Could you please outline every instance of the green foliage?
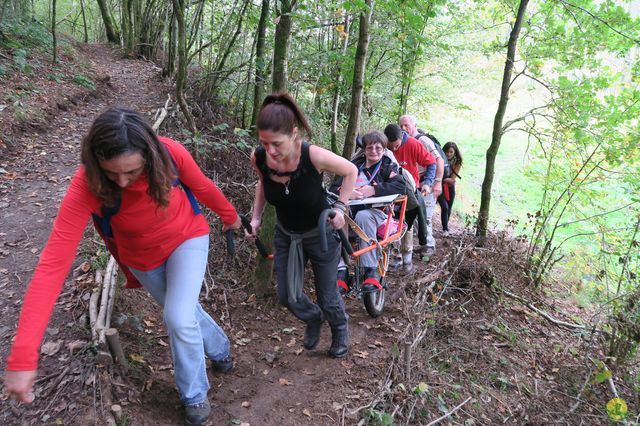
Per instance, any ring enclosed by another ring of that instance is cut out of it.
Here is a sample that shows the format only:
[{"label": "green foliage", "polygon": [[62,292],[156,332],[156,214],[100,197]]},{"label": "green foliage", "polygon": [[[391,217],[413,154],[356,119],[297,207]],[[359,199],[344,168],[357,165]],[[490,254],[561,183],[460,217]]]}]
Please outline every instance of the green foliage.
[{"label": "green foliage", "polygon": [[419,396],[425,394],[429,389],[429,385],[423,382],[420,382],[414,389],[414,393]]},{"label": "green foliage", "polygon": [[75,74],[73,78],[73,82],[83,87],[87,88],[91,90],[95,90],[96,88],[94,82],[88,77],[82,74]]},{"label": "green foliage", "polygon": [[606,407],[607,413],[609,417],[612,421],[621,421],[627,416],[628,412],[628,408],[627,404],[625,400],[621,398],[613,398],[607,402]]},{"label": "green foliage", "polygon": [[116,426],[129,426],[131,423],[127,415],[125,413],[122,417],[116,420]]},{"label": "green foliage", "polygon": [[597,373],[594,379],[597,383],[602,383],[606,381],[607,380],[612,378],[612,374],[610,370],[605,368]]},{"label": "green foliage", "polygon": [[367,420],[375,425],[384,426],[391,426],[393,423],[393,416],[390,414],[372,408],[372,409],[367,410],[366,415]]},{"label": "green foliage", "polygon": [[45,49],[52,44],[52,37],[47,27],[42,23],[34,20],[28,19],[21,20],[17,19],[5,19],[0,24],[0,29],[5,37],[0,37],[0,48],[11,49],[17,49],[36,48]]},{"label": "green foliage", "polygon": [[28,63],[27,59],[28,55],[28,51],[25,49],[16,49],[13,54],[13,61],[15,66],[18,71],[22,73],[29,74],[32,70],[32,66]]},{"label": "green foliage", "polygon": [[[95,255],[91,257],[90,261],[92,270],[103,270],[106,268],[110,255],[106,248],[101,248],[96,251]],[[98,236],[96,232],[96,238],[99,238],[99,234]]]},{"label": "green foliage", "polygon": [[54,81],[59,84],[63,82],[66,77],[64,73],[56,72],[52,73],[47,74],[47,76],[50,80]]}]

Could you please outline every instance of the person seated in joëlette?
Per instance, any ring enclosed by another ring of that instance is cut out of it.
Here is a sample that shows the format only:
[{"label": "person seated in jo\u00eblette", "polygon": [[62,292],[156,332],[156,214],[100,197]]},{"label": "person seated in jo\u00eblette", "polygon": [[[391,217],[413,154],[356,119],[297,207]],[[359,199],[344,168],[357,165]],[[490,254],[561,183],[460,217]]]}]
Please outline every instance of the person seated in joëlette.
[{"label": "person seated in jo\u00eblette", "polygon": [[[395,161],[385,153],[388,141],[384,133],[377,131],[370,131],[362,137],[363,146],[362,150],[354,155],[352,161],[358,168],[358,175],[355,187],[350,195],[350,199],[360,199],[405,193],[405,182]],[[372,239],[376,238],[378,227],[387,221],[387,213],[378,208],[371,208],[365,205],[351,207],[351,213],[357,225]],[[364,282],[363,289],[368,290],[376,290],[380,288],[377,253],[377,249],[363,254],[360,258],[360,264],[363,269]],[[348,291],[346,264],[341,260],[338,269],[337,284],[342,295]],[[336,192],[341,185],[342,179],[338,178],[331,187],[331,192]]]}]

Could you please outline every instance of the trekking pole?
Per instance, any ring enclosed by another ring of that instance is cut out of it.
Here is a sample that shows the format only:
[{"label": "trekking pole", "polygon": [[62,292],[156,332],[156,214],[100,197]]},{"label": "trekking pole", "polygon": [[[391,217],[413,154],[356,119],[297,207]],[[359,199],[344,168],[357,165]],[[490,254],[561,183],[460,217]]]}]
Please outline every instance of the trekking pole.
[{"label": "trekking pole", "polygon": [[227,253],[229,257],[233,257],[235,255],[235,251],[234,234],[232,229],[228,229],[225,233],[226,241],[226,247]]},{"label": "trekking pole", "polygon": [[[266,259],[273,260],[273,254],[270,254],[260,239],[256,236],[255,240],[255,244],[261,256]],[[244,215],[240,215],[241,222],[243,226],[249,234],[253,234],[253,230],[251,226],[250,222]]]},{"label": "trekking pole", "polygon": [[[332,219],[336,214],[335,210],[331,209],[326,209],[321,212],[319,218],[318,225],[319,229],[321,246],[322,250],[326,252],[328,249],[328,244],[326,235],[326,231],[327,219]],[[353,249],[343,229],[337,229],[338,234],[342,243],[343,247],[349,255],[353,255]]]}]

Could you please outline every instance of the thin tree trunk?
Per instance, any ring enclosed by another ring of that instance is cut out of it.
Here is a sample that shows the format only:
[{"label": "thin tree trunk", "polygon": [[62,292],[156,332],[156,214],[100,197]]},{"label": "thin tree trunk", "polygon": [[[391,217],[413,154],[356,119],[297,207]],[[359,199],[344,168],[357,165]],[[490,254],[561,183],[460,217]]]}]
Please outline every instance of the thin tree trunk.
[{"label": "thin tree trunk", "polygon": [[53,58],[53,64],[57,63],[57,46],[56,23],[56,18],[57,0],[53,0],[52,3],[51,29],[52,35]]},{"label": "thin tree trunk", "polygon": [[121,25],[122,33],[124,44],[125,51],[129,54],[133,54],[134,40],[134,35],[132,17],[132,4],[133,0],[122,0],[121,12],[122,16],[121,17],[122,22]]},{"label": "thin tree trunk", "polygon": [[186,101],[184,97],[184,89],[186,85],[187,75],[187,51],[186,32],[184,14],[184,0],[172,0],[177,24],[178,38],[177,48],[178,52],[178,70],[176,80],[176,95],[177,101],[184,116],[187,123],[187,127],[194,135],[198,132],[193,117],[190,112]]},{"label": "thin tree trunk", "polygon": [[491,144],[486,153],[486,161],[485,174],[482,186],[481,199],[481,203],[476,226],[476,235],[481,238],[482,244],[487,234],[490,210],[491,194],[493,180],[495,172],[495,164],[503,133],[502,129],[504,117],[509,97],[509,91],[513,70],[518,39],[527,6],[529,0],[521,0],[508,43],[507,58],[505,63],[500,98],[498,108],[495,116]]},{"label": "thin tree trunk", "polygon": [[355,60],[349,121],[346,133],[342,156],[345,158],[350,158],[354,151],[355,145],[355,141],[359,128],[363,95],[367,53],[369,41],[369,28],[374,5],[374,0],[365,0],[367,10],[360,13],[359,28],[359,36]]},{"label": "thin tree trunk", "polygon": [[219,60],[213,72],[213,82],[211,86],[211,92],[216,96],[218,89],[221,80],[222,72],[227,60],[233,49],[237,39],[241,32],[244,19],[244,15],[246,11],[249,4],[249,0],[245,0],[242,8],[239,14],[238,20],[236,26],[235,32],[228,43],[226,48]]},{"label": "thin tree trunk", "polygon": [[272,92],[286,91],[288,87],[288,56],[290,41],[290,36],[292,24],[291,13],[295,4],[295,0],[280,0],[281,5],[275,32],[273,67],[273,75]]},{"label": "thin tree trunk", "polygon": [[83,22],[84,34],[84,43],[88,43],[88,31],[86,19],[86,15],[84,5],[84,0],[80,0],[81,13]]},{"label": "thin tree trunk", "polygon": [[[339,151],[337,144],[337,129],[339,113],[340,97],[341,88],[343,80],[340,60],[336,65],[336,75],[337,75],[334,93],[332,100],[332,112],[330,129],[331,135],[331,151],[337,154]],[[346,56],[349,38],[349,15],[345,12],[344,29],[343,28],[345,34],[341,51],[343,57]]]},{"label": "thin tree trunk", "polygon": [[114,28],[114,24],[107,6],[106,0],[97,0],[100,11],[105,28],[106,33],[108,41],[112,43],[119,44],[120,42],[119,35]]},{"label": "thin tree trunk", "polygon": [[261,14],[258,25],[256,40],[255,73],[255,79],[253,105],[253,110],[251,122],[251,127],[255,126],[260,106],[264,96],[266,78],[268,73],[266,56],[265,55],[265,46],[267,22],[269,11],[269,0],[262,0]]},{"label": "thin tree trunk", "polygon": [[175,70],[175,66],[177,37],[175,13],[172,11],[170,11],[170,17],[169,34],[167,50],[167,60],[165,68],[163,71],[163,76],[171,76]]}]

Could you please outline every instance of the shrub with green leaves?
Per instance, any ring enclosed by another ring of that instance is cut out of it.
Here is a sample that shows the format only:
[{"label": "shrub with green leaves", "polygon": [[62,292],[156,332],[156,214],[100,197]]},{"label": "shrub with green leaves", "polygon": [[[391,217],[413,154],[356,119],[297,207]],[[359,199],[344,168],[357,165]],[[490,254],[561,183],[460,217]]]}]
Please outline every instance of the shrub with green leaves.
[{"label": "shrub with green leaves", "polygon": [[75,74],[73,78],[74,83],[89,89],[91,90],[95,90],[96,88],[94,83],[91,79],[86,76],[82,74]]}]

